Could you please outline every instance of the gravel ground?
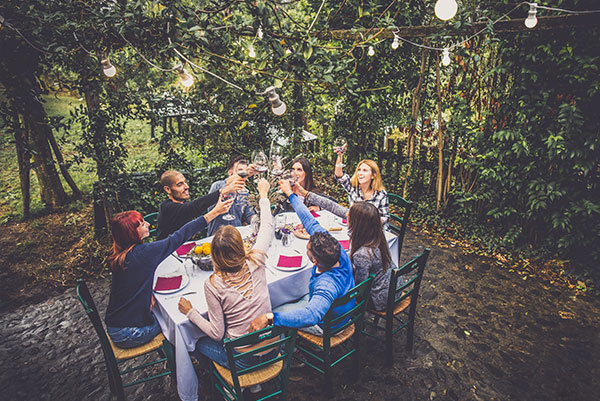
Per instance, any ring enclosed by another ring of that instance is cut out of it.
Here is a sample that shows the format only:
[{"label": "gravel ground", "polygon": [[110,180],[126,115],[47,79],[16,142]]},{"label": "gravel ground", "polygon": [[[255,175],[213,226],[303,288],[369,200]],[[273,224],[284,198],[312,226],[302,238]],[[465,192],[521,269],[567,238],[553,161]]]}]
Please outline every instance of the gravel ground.
[{"label": "gravel ground", "polygon": [[[568,289],[553,287],[535,278],[525,280],[488,259],[463,255],[459,247],[433,247],[424,277],[417,315],[414,350],[411,355],[404,350],[405,335],[402,331],[395,337],[395,366],[389,369],[383,368],[384,349],[382,343],[365,338],[362,369],[359,380],[353,380],[350,374],[351,363],[343,363],[335,369],[333,400],[595,400],[600,392],[600,299],[592,297],[576,297]],[[0,318],[0,386],[4,400],[111,400],[103,356],[96,336],[76,297],[74,288],[41,303],[25,306],[3,314]],[[292,371],[290,382],[290,399],[310,401],[328,399],[321,390],[321,379],[307,368]],[[166,377],[127,390],[128,400],[177,400],[175,385]],[[434,241],[423,235],[408,233],[402,259],[414,256]],[[88,283],[103,317],[109,290],[109,281],[100,280]],[[200,400],[210,400],[208,376],[200,370]]]}]

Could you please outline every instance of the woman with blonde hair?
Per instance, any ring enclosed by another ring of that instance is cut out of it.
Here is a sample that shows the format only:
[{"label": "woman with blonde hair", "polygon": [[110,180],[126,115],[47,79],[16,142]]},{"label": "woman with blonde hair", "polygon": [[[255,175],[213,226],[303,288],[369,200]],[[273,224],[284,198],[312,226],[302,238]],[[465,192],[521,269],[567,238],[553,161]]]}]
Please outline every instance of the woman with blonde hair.
[{"label": "woman with blonde hair", "polygon": [[365,201],[374,205],[379,211],[384,228],[387,227],[387,223],[389,219],[388,200],[387,193],[385,190],[378,165],[373,160],[367,159],[361,160],[358,164],[354,174],[351,179],[343,170],[344,165],[342,161],[343,152],[337,151],[337,159],[335,167],[335,175],[338,181],[348,194],[349,205],[351,206],[358,201]]},{"label": "woman with blonde hair", "polygon": [[[236,338],[247,334],[249,325],[256,317],[266,313],[271,313],[271,305],[267,286],[265,266],[266,254],[273,234],[273,224],[268,196],[269,184],[265,179],[261,179],[258,184],[260,213],[260,228],[253,249],[246,251],[239,231],[233,226],[220,226],[211,242],[211,254],[214,268],[214,272],[204,284],[205,295],[208,308],[208,319],[203,318],[187,299],[181,298],[179,302],[179,310],[183,313],[207,335],[196,342],[195,356],[207,367],[211,360],[229,369],[223,340]],[[264,358],[272,357],[270,353],[266,355],[252,356],[245,360],[238,360],[240,368],[257,365]]]}]

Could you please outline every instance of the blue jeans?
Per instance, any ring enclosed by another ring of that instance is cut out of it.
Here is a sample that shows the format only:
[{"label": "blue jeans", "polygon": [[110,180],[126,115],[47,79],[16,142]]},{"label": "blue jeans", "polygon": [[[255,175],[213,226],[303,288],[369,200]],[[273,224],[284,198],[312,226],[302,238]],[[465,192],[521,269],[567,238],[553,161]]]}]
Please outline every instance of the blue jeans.
[{"label": "blue jeans", "polygon": [[152,314],[154,321],[152,325],[141,327],[130,327],[120,328],[106,327],[108,335],[115,345],[121,348],[134,348],[140,346],[149,342],[161,332],[160,324]]},{"label": "blue jeans", "polygon": [[[284,304],[277,307],[272,310],[278,313],[292,311],[298,309],[305,308],[309,301],[309,294],[306,294],[305,296],[294,302]],[[321,326],[317,325],[311,326],[298,328],[299,330],[315,335],[319,336],[323,336],[323,330]]]},{"label": "blue jeans", "polygon": [[[217,341],[209,337],[202,337],[197,341],[195,349],[193,353],[198,360],[205,368],[209,368],[211,360],[226,368],[229,369],[229,364],[226,349],[223,340]],[[277,354],[278,349],[276,348],[263,355],[250,355],[240,359],[236,360],[236,367],[242,369],[252,367],[272,358]],[[234,355],[242,353],[234,350]]]}]

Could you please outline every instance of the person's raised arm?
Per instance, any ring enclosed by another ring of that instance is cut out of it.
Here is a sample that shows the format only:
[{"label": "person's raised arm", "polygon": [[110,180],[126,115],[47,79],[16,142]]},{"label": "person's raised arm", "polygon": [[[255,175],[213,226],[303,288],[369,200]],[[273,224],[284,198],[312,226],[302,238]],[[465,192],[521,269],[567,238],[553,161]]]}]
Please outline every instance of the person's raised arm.
[{"label": "person's raised arm", "polygon": [[270,202],[268,198],[268,193],[270,186],[269,182],[263,178],[258,183],[257,188],[259,193],[260,219],[260,226],[256,241],[254,248],[264,252],[268,250],[272,238],[273,228],[273,218],[270,209]]},{"label": "person's raised arm", "polygon": [[344,174],[343,169],[344,166],[343,161],[343,156],[344,152],[341,152],[336,150],[335,152],[337,155],[334,173],[337,178],[341,178]]},{"label": "person's raised arm", "polygon": [[207,224],[215,218],[220,215],[228,212],[234,201],[234,198],[228,199],[230,200],[223,201],[222,197],[218,197],[217,203],[213,209],[208,212],[203,216]]},{"label": "person's raised arm", "polygon": [[309,202],[321,208],[329,211],[339,217],[346,218],[348,213],[348,208],[344,207],[333,201],[323,196],[317,194],[313,192],[306,191],[300,184],[296,183],[293,188],[294,193],[305,198]]},{"label": "person's raised arm", "polygon": [[282,191],[288,198],[292,206],[299,217],[305,229],[310,236],[316,232],[327,232],[317,221],[312,215],[306,206],[298,197],[293,191],[290,184],[289,180],[284,179],[279,182],[279,186]]}]

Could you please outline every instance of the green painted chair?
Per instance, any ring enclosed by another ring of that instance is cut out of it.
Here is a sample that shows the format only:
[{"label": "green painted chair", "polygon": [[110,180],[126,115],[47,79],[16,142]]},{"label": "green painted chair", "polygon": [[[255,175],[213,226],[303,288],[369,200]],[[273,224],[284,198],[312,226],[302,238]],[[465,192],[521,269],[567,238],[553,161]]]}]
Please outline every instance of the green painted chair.
[{"label": "green painted chair", "polygon": [[[369,278],[351,289],[346,295],[335,300],[323,320],[323,336],[314,335],[298,330],[298,336],[297,349],[301,352],[301,356],[294,356],[308,366],[324,375],[324,387],[327,394],[332,394],[332,368],[347,357],[353,354],[353,373],[357,376],[360,369],[360,339],[366,306],[373,280],[373,276],[369,276]],[[355,305],[352,309],[337,317],[333,317],[332,312],[334,308],[355,300]],[[345,321],[340,327],[332,328]],[[336,347],[336,356],[332,354]]]},{"label": "green painted chair", "polygon": [[[367,317],[363,334],[379,340],[381,336],[377,334],[383,330],[385,337],[386,357],[385,366],[393,366],[393,335],[402,329],[407,327],[407,338],[406,347],[407,351],[412,352],[415,317],[420,286],[426,263],[431,249],[427,248],[423,253],[400,268],[393,269],[390,281],[386,310],[381,312],[367,309]],[[398,286],[399,277],[406,279],[405,283]],[[370,327],[375,333],[369,332]],[[396,322],[397,327],[393,328]]]},{"label": "green painted chair", "polygon": [[153,212],[155,213],[151,213],[144,216],[144,220],[149,223],[149,236],[153,238],[156,234],[158,217],[158,212]]},{"label": "green painted chair", "polygon": [[398,211],[400,215],[390,212],[389,228],[398,236],[398,263],[399,265],[401,260],[400,258],[406,229],[409,219],[411,210],[413,206],[412,202],[406,200],[400,196],[392,193],[388,193],[388,200],[391,207],[393,207],[394,211]]},{"label": "green painted chair", "polygon": [[[258,399],[260,401],[279,395],[281,400],[287,400],[287,388],[291,359],[296,338],[296,329],[270,326],[235,339],[224,339],[229,365],[233,369],[228,369],[214,362],[211,365],[211,387],[214,400],[224,399],[230,401],[235,400],[244,401],[243,388],[265,383],[273,380],[275,385],[275,391]],[[278,353],[271,358],[255,366],[248,368],[239,368],[235,365],[235,361],[241,358],[257,354],[265,354],[274,349],[279,349]],[[239,347],[247,347],[246,352],[240,353],[234,353],[234,349],[239,349]]]},{"label": "green painted chair", "polygon": [[[87,286],[82,279],[77,279],[77,294],[79,299],[99,338],[105,361],[107,367],[110,390],[117,398],[120,401],[126,400],[124,389],[125,388],[168,375],[172,375],[172,380],[176,380],[175,373],[175,367],[174,350],[172,346],[165,338],[162,333],[157,336],[150,342],[139,347],[127,349],[119,348],[111,341],[106,332],[95,304]],[[153,375],[141,378],[129,383],[123,383],[122,376],[127,374],[159,364],[164,363],[165,361],[167,365],[167,369]],[[119,365],[125,362],[143,356],[141,365],[131,367],[121,370]],[[158,359],[146,362],[145,356],[157,352]]]}]

